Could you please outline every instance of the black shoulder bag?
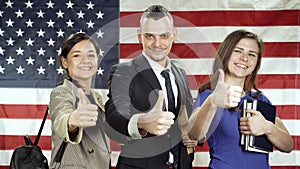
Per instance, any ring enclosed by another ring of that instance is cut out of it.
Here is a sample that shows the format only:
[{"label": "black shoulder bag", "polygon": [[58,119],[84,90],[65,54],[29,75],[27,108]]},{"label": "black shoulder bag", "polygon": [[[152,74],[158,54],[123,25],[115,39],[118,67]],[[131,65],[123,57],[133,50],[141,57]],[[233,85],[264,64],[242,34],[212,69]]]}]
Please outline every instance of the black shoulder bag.
[{"label": "black shoulder bag", "polygon": [[49,169],[48,162],[47,158],[43,155],[41,148],[38,145],[39,140],[41,135],[48,112],[48,106],[47,108],[37,136],[34,142],[35,143],[33,143],[28,135],[25,135],[24,138],[26,145],[20,146],[15,149],[12,155],[10,163],[10,169],[28,169],[30,168]]},{"label": "black shoulder bag", "polygon": [[[48,162],[47,158],[43,155],[41,148],[38,145],[39,140],[46,120],[48,114],[48,110],[49,108],[47,107],[37,136],[33,144],[29,136],[27,135],[24,136],[25,144],[27,145],[20,146],[15,149],[11,158],[10,165],[10,169],[32,169],[36,168],[43,169],[49,169]],[[66,142],[63,142],[55,159],[55,162],[60,162],[67,144]]]}]

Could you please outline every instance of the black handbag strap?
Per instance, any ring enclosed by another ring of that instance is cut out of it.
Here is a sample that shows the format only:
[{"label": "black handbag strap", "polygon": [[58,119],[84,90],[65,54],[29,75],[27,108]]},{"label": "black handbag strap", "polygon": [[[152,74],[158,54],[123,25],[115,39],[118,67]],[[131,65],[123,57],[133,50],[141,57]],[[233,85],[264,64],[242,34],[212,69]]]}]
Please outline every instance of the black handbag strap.
[{"label": "black handbag strap", "polygon": [[54,159],[54,162],[52,167],[50,168],[53,169],[59,169],[60,167],[62,158],[66,148],[68,144],[67,142],[63,141]]},{"label": "black handbag strap", "polygon": [[67,142],[63,141],[54,159],[54,162],[59,163],[61,162],[64,152],[68,144]]},{"label": "black handbag strap", "polygon": [[48,113],[48,109],[49,111],[48,105],[47,108],[44,114],[43,120],[40,127],[38,134],[34,142],[34,146],[35,144],[37,146],[38,143],[43,129]]},{"label": "black handbag strap", "polygon": [[[33,144],[33,145],[37,146],[38,143],[40,139],[41,135],[45,122],[47,118],[49,108],[47,105],[47,108],[44,114],[43,120],[40,127],[38,134]],[[58,152],[55,157],[55,162],[60,163],[63,156],[65,150],[67,146],[67,142],[65,142],[63,141],[60,147]]]}]

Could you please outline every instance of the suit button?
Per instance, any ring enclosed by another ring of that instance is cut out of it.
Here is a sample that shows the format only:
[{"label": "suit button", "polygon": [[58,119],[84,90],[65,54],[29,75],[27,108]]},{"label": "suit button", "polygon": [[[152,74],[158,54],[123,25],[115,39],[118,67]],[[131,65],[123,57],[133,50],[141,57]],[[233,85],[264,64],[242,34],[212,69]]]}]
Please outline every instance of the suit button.
[{"label": "suit button", "polygon": [[93,148],[89,148],[88,151],[89,155],[90,154],[94,153],[94,149]]},{"label": "suit button", "polygon": [[168,135],[165,137],[170,138],[170,134],[166,134]]}]

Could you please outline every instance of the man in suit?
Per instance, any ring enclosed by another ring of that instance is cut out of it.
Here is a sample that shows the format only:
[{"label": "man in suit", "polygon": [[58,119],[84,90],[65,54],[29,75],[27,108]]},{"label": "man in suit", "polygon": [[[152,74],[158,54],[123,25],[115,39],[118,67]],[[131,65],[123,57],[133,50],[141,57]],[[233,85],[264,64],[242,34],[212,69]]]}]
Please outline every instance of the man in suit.
[{"label": "man in suit", "polygon": [[112,138],[122,143],[122,150],[118,160],[117,169],[135,169],[139,168],[148,169],[166,169],[171,167],[178,169],[187,169],[192,168],[192,155],[189,156],[187,148],[192,148],[197,144],[197,140],[190,140],[187,132],[183,132],[181,127],[187,124],[187,120],[179,120],[181,116],[189,116],[191,112],[192,102],[192,97],[190,93],[185,71],[181,68],[177,62],[170,60],[168,56],[178,31],[174,27],[172,17],[166,8],[160,5],[151,5],[143,14],[140,20],[140,27],[137,33],[139,42],[143,45],[143,53],[127,63],[118,64],[112,67],[109,77],[109,89],[108,100],[105,105],[106,111],[106,119],[110,129],[108,135]]}]

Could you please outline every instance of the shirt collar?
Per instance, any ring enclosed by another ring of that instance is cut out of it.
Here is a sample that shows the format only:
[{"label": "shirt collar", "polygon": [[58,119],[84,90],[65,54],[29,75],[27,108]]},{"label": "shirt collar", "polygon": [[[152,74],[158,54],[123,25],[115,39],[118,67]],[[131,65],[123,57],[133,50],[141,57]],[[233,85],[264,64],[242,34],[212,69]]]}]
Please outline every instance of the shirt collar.
[{"label": "shirt collar", "polygon": [[158,71],[160,72],[164,70],[169,69],[171,72],[171,67],[170,60],[167,56],[167,66],[165,67],[162,66],[158,63],[154,61],[143,52],[144,53],[142,53],[144,57],[145,57],[148,62],[150,66],[154,71]]}]

